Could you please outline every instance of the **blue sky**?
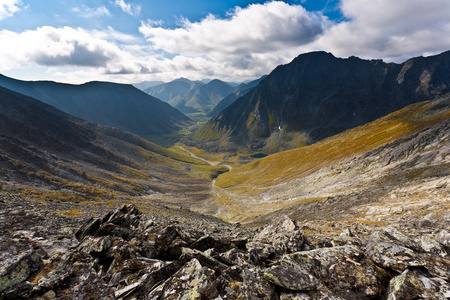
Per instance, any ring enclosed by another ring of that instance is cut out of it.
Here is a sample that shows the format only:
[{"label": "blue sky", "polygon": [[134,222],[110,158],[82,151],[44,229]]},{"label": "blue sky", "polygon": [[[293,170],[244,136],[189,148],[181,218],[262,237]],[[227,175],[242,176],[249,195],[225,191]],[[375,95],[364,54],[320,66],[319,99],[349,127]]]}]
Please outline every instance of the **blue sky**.
[{"label": "blue sky", "polygon": [[0,73],[20,79],[37,80],[42,79],[76,83],[98,80],[133,83],[148,80],[159,80],[168,81],[181,77],[194,79],[215,78],[232,81],[238,81],[255,78],[268,73],[278,65],[287,63],[300,54],[311,51],[324,50],[340,57],[355,56],[401,62],[411,57],[436,54],[450,49],[450,0],[297,0],[287,1],[161,0],[136,1],[130,0],[85,1],[65,0],[0,0]]}]

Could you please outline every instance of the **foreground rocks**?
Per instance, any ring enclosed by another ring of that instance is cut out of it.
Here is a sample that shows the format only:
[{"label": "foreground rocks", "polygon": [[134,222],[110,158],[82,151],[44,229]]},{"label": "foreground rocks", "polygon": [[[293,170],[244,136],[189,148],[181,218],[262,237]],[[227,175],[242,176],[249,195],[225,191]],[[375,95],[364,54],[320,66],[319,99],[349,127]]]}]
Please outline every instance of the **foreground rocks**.
[{"label": "foreground rocks", "polygon": [[3,256],[4,260],[0,264],[0,299],[420,299],[450,299],[450,285],[449,232],[443,228],[434,234],[412,237],[391,227],[363,236],[354,236],[348,228],[341,235],[331,238],[304,234],[299,224],[283,215],[261,230],[252,231],[241,226],[198,219],[183,219],[166,216],[143,214],[133,206],[126,206],[85,222],[74,234],[73,241],[62,251],[53,251],[24,239],[21,248],[22,252]]}]

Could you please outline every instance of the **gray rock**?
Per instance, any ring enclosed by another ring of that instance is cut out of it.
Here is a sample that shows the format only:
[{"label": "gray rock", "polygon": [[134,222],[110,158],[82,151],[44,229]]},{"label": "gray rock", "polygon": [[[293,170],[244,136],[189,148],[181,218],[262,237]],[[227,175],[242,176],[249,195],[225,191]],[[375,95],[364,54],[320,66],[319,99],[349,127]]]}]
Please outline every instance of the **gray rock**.
[{"label": "gray rock", "polygon": [[41,257],[33,250],[28,251],[20,254],[12,259],[6,261],[1,264],[0,269],[0,293],[13,286],[19,284],[23,282],[29,277],[31,273],[38,271],[43,264]]},{"label": "gray rock", "polygon": [[437,239],[432,235],[423,235],[420,240],[421,246],[424,251],[428,253],[432,253],[437,254],[444,257],[448,255],[447,254],[445,250],[441,245]]},{"label": "gray rock", "polygon": [[206,297],[205,293],[208,292],[208,289],[212,284],[215,279],[214,271],[208,268],[203,267],[197,259],[193,259],[182,268],[168,279],[164,284],[162,290],[155,290],[148,294],[146,298],[149,299],[202,299],[202,297]]},{"label": "gray rock", "polygon": [[387,300],[408,300],[420,298],[423,299],[448,299],[450,296],[450,287],[449,283],[439,278],[431,279],[424,276],[418,271],[406,269],[401,275],[394,277],[390,282]]},{"label": "gray rock", "polygon": [[334,292],[348,298],[357,297],[358,298],[381,296],[383,289],[382,283],[383,279],[386,275],[384,271],[374,265],[372,261],[366,258],[363,252],[357,246],[338,246],[340,247],[323,248],[284,255],[281,261],[288,264],[295,262],[303,268],[310,274],[318,279],[328,288]]},{"label": "gray rock", "polygon": [[302,291],[317,290],[321,283],[313,276],[296,263],[289,263],[285,260],[281,264],[279,263],[264,270],[264,278],[270,282],[285,289],[298,291]]},{"label": "gray rock", "polygon": [[263,271],[257,268],[245,268],[242,272],[243,283],[239,287],[239,292],[240,296],[244,299],[264,299],[269,300],[278,298],[274,287],[264,278]]},{"label": "gray rock", "polygon": [[450,232],[446,230],[442,230],[437,234],[436,239],[444,246],[448,248],[446,249],[450,249]]},{"label": "gray rock", "polygon": [[301,251],[304,243],[306,239],[303,233],[288,216],[284,215],[283,216],[276,218],[272,223],[267,226],[253,238],[252,242],[271,245],[274,249],[273,248],[273,252],[276,256],[280,256],[286,253],[291,253]]},{"label": "gray rock", "polygon": [[392,269],[398,271],[404,271],[408,267],[418,267],[425,266],[426,264],[425,260],[417,253],[410,249],[390,242],[375,241],[371,241],[367,247],[368,254],[375,263],[380,266],[387,269]]}]

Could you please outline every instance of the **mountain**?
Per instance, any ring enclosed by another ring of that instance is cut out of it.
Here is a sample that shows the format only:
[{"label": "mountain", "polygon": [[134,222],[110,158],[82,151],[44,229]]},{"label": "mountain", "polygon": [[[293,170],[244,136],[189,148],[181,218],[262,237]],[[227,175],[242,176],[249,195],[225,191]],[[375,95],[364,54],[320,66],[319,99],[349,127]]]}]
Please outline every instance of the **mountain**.
[{"label": "mountain", "polygon": [[285,213],[298,220],[330,219],[363,220],[367,222],[387,222],[402,215],[413,219],[430,214],[438,218],[448,219],[448,211],[450,188],[450,93],[440,98],[429,101],[413,104],[377,120],[330,137],[311,145],[270,155],[245,165],[236,167],[230,171],[219,176],[214,183],[215,197],[203,203],[202,211],[236,222],[246,222],[255,221],[263,224]]},{"label": "mountain", "polygon": [[[93,201],[106,200],[120,203],[124,199],[131,199],[136,196],[149,196],[159,198],[166,194],[182,193],[175,198],[186,206],[190,206],[198,194],[209,190],[209,177],[226,167],[211,167],[202,161],[170,151],[120,129],[98,125],[72,116],[33,98],[0,87],[0,192],[15,194],[41,201],[65,201],[75,206],[81,201]],[[203,174],[197,175],[200,170]],[[147,201],[140,200],[141,204]],[[107,204],[102,202],[96,205]]]},{"label": "mountain", "polygon": [[242,83],[235,88],[235,91],[230,94],[221,100],[207,115],[209,117],[213,117],[220,113],[221,112],[239,98],[241,97],[250,91],[258,85],[260,81],[266,77],[268,76],[266,74],[258,79],[246,83]]},{"label": "mountain", "polygon": [[79,85],[64,84],[48,81],[21,81],[0,75],[0,86],[4,87],[37,99],[70,114],[98,124],[115,127],[138,135],[145,138],[149,138],[176,133],[190,123],[190,119],[169,105],[137,89],[131,85],[102,82],[91,82]]},{"label": "mountain", "polygon": [[188,79],[184,78],[180,78],[170,82],[161,84],[153,87],[148,88],[145,92],[153,96],[166,102],[168,102],[173,99],[189,91],[205,84],[200,81],[192,81]]},{"label": "mountain", "polygon": [[185,78],[181,78],[171,82],[153,87],[146,90],[146,92],[153,96],[165,101],[185,114],[193,114],[191,117],[197,114],[206,114],[219,102],[226,96],[232,93],[236,88],[231,84],[215,79],[216,80],[211,80],[206,83],[199,81],[191,81]]},{"label": "mountain", "polygon": [[144,82],[137,83],[133,83],[132,85],[137,88],[143,91],[144,91],[149,88],[159,85],[164,84],[164,82],[162,81],[142,81]]},{"label": "mountain", "polygon": [[380,60],[365,60],[354,57],[342,59],[325,52],[315,52],[300,55],[290,63],[278,67],[254,89],[239,99],[199,129],[190,142],[195,145],[212,150],[221,150],[252,149],[271,153],[315,142],[343,131],[369,122],[412,103],[423,101],[450,91],[450,51],[434,56],[413,58],[401,64],[385,63]]},{"label": "mountain", "polygon": [[206,84],[199,86],[192,89],[177,97],[172,98],[169,102],[172,106],[184,113],[191,113],[200,112],[205,114],[209,111],[226,96],[233,92],[236,89],[229,84],[225,82],[215,79]]}]

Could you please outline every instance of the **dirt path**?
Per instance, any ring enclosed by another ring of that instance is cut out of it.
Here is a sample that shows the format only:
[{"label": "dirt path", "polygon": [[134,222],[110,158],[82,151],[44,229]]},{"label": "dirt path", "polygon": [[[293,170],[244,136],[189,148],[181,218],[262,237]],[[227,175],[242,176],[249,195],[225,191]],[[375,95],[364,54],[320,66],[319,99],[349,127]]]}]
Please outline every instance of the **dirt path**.
[{"label": "dirt path", "polygon": [[[215,162],[209,161],[203,158],[196,155],[190,151],[186,149],[181,146],[176,146],[179,148],[191,155],[191,156],[207,163],[212,166],[216,166],[220,164],[220,162]],[[227,165],[223,164],[223,166],[227,167],[231,172],[232,168],[230,165]]]}]

